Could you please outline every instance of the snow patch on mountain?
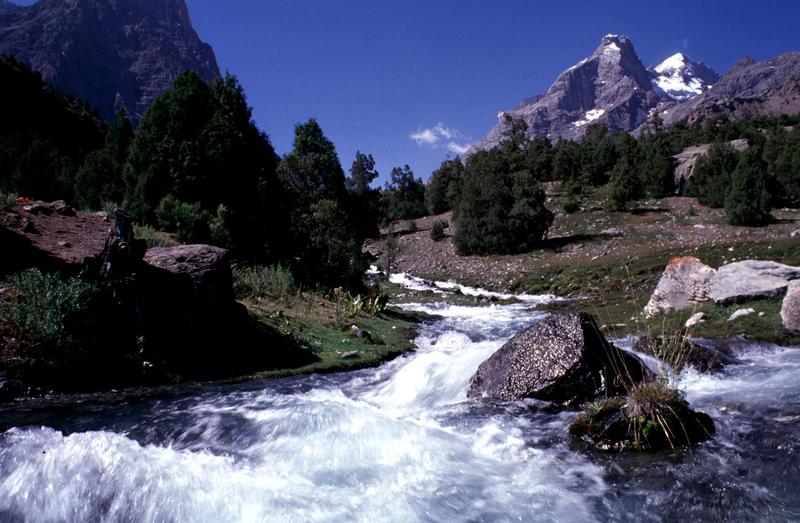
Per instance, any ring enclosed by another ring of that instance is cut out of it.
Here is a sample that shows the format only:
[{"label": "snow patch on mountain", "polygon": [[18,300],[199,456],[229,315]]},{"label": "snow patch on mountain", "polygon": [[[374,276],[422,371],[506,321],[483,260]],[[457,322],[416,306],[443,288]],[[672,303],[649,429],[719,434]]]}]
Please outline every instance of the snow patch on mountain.
[{"label": "snow patch on mountain", "polygon": [[656,91],[675,101],[685,101],[695,97],[711,87],[720,76],[704,64],[694,62],[681,53],[676,53],[665,60],[660,64],[650,70],[652,84]]},{"label": "snow patch on mountain", "polygon": [[595,108],[586,112],[583,119],[577,121],[572,124],[578,127],[587,124],[601,117],[606,111],[602,109]]}]

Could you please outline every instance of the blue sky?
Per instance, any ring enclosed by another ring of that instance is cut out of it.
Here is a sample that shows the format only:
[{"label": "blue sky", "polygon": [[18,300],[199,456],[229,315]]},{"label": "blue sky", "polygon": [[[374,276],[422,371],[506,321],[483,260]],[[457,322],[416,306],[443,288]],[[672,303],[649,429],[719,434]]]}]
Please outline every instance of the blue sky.
[{"label": "blue sky", "polygon": [[[646,65],[653,65],[679,50],[723,73],[746,54],[762,60],[790,50],[800,50],[800,2],[792,0],[732,1],[671,0],[667,2],[625,1],[441,0],[186,0],[199,37],[213,46],[221,69],[236,74],[245,89],[257,123],[270,137],[279,154],[290,150],[294,125],[314,116],[336,145],[343,166],[348,170],[357,149],[374,155],[384,181],[393,166],[407,164],[425,180],[449,152],[483,136],[493,125],[499,110],[514,107],[521,99],[544,92],[560,72],[592,52],[606,32],[629,35]],[[418,133],[419,144],[410,137]]]}]

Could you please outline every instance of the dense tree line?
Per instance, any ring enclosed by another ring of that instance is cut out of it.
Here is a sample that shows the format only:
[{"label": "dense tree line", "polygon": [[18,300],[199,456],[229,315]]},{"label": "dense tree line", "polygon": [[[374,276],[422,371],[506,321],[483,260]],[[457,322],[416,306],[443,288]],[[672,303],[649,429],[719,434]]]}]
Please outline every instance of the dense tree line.
[{"label": "dense tree line", "polygon": [[[641,135],[635,138],[625,133],[613,134],[602,124],[589,125],[581,142],[563,140],[553,145],[547,138],[517,140],[518,147],[510,149],[507,142],[496,149],[492,169],[525,171],[532,184],[553,181],[561,182],[568,197],[564,206],[568,213],[577,210],[582,193],[589,188],[607,187],[607,209],[614,211],[625,211],[636,207],[638,201],[648,198],[661,198],[682,192],[698,198],[701,204],[726,209],[728,220],[735,225],[760,225],[769,220],[769,208],[780,205],[799,206],[800,200],[800,116],[764,117],[746,121],[732,122],[725,118],[708,120],[699,125],[678,124],[665,129],[656,113]],[[436,214],[452,209],[457,210],[471,163],[481,164],[485,173],[490,171],[485,157],[476,154],[465,160],[446,160],[429,180],[426,196],[429,212]],[[707,154],[699,158],[685,187],[676,185],[674,156],[690,146],[712,143]],[[729,142],[737,139],[747,139],[750,152],[745,156],[733,150]],[[524,123],[508,120],[506,137],[519,136]],[[487,182],[485,190],[494,190]]]},{"label": "dense tree line", "polygon": [[[565,211],[578,210],[584,192],[605,185],[609,210],[632,210],[642,198],[661,198],[675,193],[674,156],[688,146],[710,142],[708,154],[698,160],[684,191],[706,206],[725,207],[730,223],[756,226],[769,220],[771,206],[800,204],[800,118],[784,116],[733,122],[721,118],[694,125],[678,124],[666,129],[655,114],[640,137],[613,133],[601,123],[588,126],[582,142],[528,137],[524,122],[508,119],[503,142],[495,149],[444,161],[425,184],[407,165],[394,168],[383,188],[372,187],[379,177],[373,156],[358,152],[346,176],[334,146],[314,119],[297,126],[292,150],[281,158],[276,154],[268,137],[255,126],[242,86],[230,75],[208,83],[189,71],[176,79],[171,89],[155,100],[135,131],[123,112],[112,123],[101,122],[95,111],[41,81],[41,76],[10,58],[0,59],[0,78],[9,94],[2,102],[4,118],[0,120],[0,191],[44,199],[66,199],[88,210],[121,205],[139,222],[171,231],[183,242],[208,242],[230,248],[241,261],[288,264],[305,285],[356,286],[364,267],[361,244],[390,222],[453,211],[455,243],[460,252],[474,254],[520,252],[540,245],[553,219],[540,184],[561,181],[566,196]],[[738,154],[727,143],[744,137],[750,149]]]},{"label": "dense tree line", "polygon": [[37,195],[45,199],[72,198],[74,194],[75,178],[86,155],[102,146],[106,129],[97,112],[93,111],[85,104],[59,91],[43,81],[40,73],[32,71],[11,57],[0,57],[0,83],[3,87],[0,117],[0,190],[20,194]]}]

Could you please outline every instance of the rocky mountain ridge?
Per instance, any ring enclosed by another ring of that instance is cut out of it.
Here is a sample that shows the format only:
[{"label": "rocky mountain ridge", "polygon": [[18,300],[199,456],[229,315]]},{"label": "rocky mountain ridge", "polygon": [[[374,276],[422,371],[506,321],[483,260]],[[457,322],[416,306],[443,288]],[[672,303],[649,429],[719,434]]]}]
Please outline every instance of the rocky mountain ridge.
[{"label": "rocky mountain ridge", "polygon": [[741,60],[708,90],[686,102],[663,111],[662,115],[665,123],[670,124],[682,121],[693,123],[720,116],[726,116],[733,120],[749,119],[761,115],[794,114],[800,112],[800,52],[789,52],[772,59],[757,62],[748,56]]},{"label": "rocky mountain ridge", "polygon": [[554,141],[563,139],[580,140],[591,123],[606,123],[613,131],[638,133],[655,110],[660,114],[667,125],[683,121],[692,123],[713,117],[725,115],[733,119],[745,119],[760,115],[800,112],[800,52],[784,54],[774,59],[761,62],[743,59],[722,77],[702,62],[694,62],[682,53],[676,53],[657,66],[646,69],[627,36],[609,34],[603,37],[594,53],[563,72],[544,95],[525,99],[516,109],[498,112],[498,123],[484,138],[473,144],[466,155],[498,145],[511,117],[527,122],[529,137],[545,136]]},{"label": "rocky mountain ridge", "polygon": [[138,121],[155,98],[168,89],[173,79],[186,69],[193,70],[209,81],[220,74],[213,49],[199,38],[192,26],[185,0],[42,0],[28,7],[18,6],[2,0],[0,4],[0,54],[11,54],[41,73],[45,80],[98,108],[105,119],[112,119],[117,110],[125,108],[133,120]]},{"label": "rocky mountain ridge", "polygon": [[643,123],[662,98],[654,89],[649,73],[642,64],[630,40],[624,36],[610,34],[603,37],[594,53],[562,73],[544,95],[531,103],[510,111],[500,111],[498,125],[482,140],[475,144],[471,151],[493,147],[498,144],[505,130],[507,117],[520,118],[526,121],[531,136],[547,136],[553,140],[581,138],[587,125],[595,121],[606,122],[613,128],[623,130],[633,130]]}]

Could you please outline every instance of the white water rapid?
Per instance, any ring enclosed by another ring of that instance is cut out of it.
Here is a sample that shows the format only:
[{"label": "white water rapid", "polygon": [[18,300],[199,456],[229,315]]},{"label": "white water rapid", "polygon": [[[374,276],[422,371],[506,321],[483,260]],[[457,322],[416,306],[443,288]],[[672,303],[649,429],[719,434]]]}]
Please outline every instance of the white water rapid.
[{"label": "white water rapid", "polygon": [[655,456],[603,456],[572,449],[565,428],[574,415],[536,401],[501,404],[466,401],[466,388],[475,369],[507,339],[542,316],[534,307],[548,297],[523,296],[517,303],[474,307],[439,304],[405,306],[439,316],[419,329],[416,352],[373,369],[346,373],[214,386],[117,404],[89,403],[49,409],[0,413],[3,427],[13,426],[0,435],[0,521],[274,521],[323,522],[624,521],[670,519],[792,519],[798,515],[796,486],[800,480],[800,351],[742,342],[734,348],[743,362],[715,375],[684,374],[678,379],[692,405],[711,414],[718,426],[718,438],[690,452]]}]

